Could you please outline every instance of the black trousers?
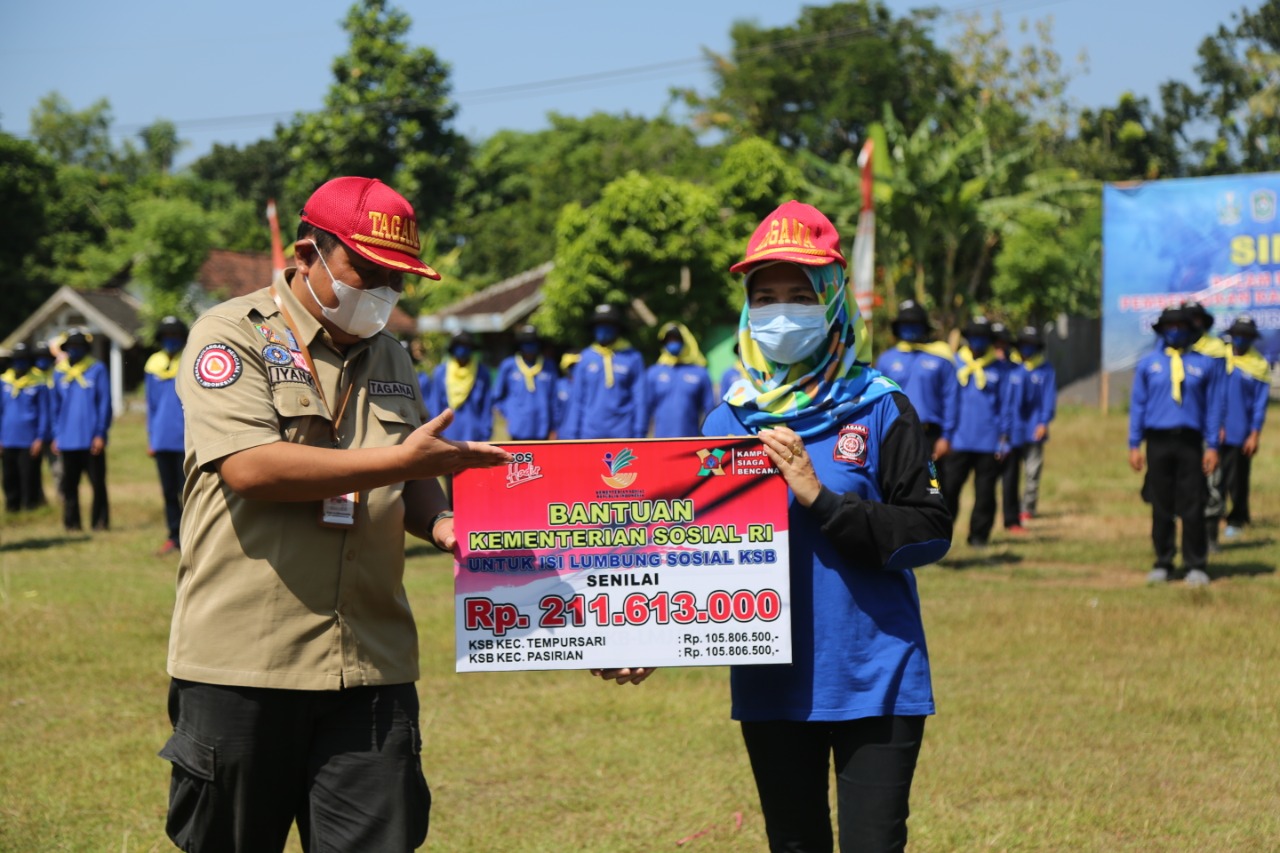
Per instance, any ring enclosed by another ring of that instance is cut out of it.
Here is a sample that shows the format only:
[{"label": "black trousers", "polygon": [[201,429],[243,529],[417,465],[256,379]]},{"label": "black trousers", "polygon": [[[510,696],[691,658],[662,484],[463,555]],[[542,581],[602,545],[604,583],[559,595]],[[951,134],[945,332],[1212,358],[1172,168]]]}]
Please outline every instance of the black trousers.
[{"label": "black trousers", "polygon": [[1220,449],[1220,464],[1222,471],[1222,489],[1225,499],[1230,501],[1230,509],[1226,516],[1228,525],[1240,527],[1251,523],[1249,499],[1252,457],[1244,455],[1240,445],[1223,445]]},{"label": "black trousers", "polygon": [[1176,518],[1182,521],[1182,559],[1185,568],[1204,570],[1207,564],[1207,533],[1204,517],[1208,491],[1202,466],[1203,454],[1202,438],[1199,431],[1187,430],[1152,431],[1145,432],[1147,465],[1144,496],[1152,505],[1152,540],[1155,553],[1155,567],[1172,570],[1177,551],[1176,536]]},{"label": "black trousers", "polygon": [[62,473],[60,489],[64,502],[64,527],[68,530],[82,530],[79,496],[79,485],[82,474],[87,473],[92,489],[91,525],[94,530],[105,530],[109,528],[109,509],[106,482],[106,448],[102,453],[95,455],[88,450],[61,451]]},{"label": "black trousers", "polygon": [[742,730],[759,793],[771,853],[832,853],[833,839],[828,802],[829,761],[834,755],[837,784],[838,823],[841,853],[879,853],[906,849],[910,790],[923,736],[925,717],[880,717],[838,722],[742,722]]},{"label": "black trousers", "polygon": [[1001,464],[992,453],[984,453],[952,450],[942,461],[942,479],[941,484],[945,501],[953,519],[957,517],[961,493],[970,473],[974,474],[975,500],[970,521],[968,544],[984,545],[988,542],[995,519],[996,501],[996,489],[1001,473]]},{"label": "black trousers", "polygon": [[1001,504],[1003,525],[1006,530],[1021,524],[1020,516],[1022,499],[1021,484],[1021,471],[1024,454],[1024,447],[1011,447],[1009,454],[1001,462]]},{"label": "black trousers", "polygon": [[179,533],[182,511],[181,496],[184,483],[183,466],[184,453],[180,451],[156,451],[154,455],[163,497],[168,538],[175,543],[179,542]]},{"label": "black trousers", "polygon": [[169,714],[175,731],[159,755],[173,763],[166,832],[184,851],[268,851],[280,853],[296,819],[304,851],[410,851],[421,845],[427,836],[431,796],[421,768],[418,698],[414,684],[351,688],[337,691],[304,691],[210,685],[173,679],[169,694]]},{"label": "black trousers", "polygon": [[41,457],[31,457],[29,445],[19,447],[5,447],[2,454],[3,486],[6,510],[11,512],[34,509],[44,505],[45,500],[41,478]]}]

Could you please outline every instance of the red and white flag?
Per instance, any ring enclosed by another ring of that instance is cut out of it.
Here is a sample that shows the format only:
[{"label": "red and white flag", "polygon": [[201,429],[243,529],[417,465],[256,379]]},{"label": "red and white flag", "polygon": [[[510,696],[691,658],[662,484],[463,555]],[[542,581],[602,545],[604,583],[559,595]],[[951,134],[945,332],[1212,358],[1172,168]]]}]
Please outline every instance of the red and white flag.
[{"label": "red and white flag", "polygon": [[874,146],[873,140],[867,139],[856,162],[861,169],[861,187],[862,205],[852,253],[852,275],[855,298],[862,320],[867,326],[867,334],[862,338],[865,342],[865,352],[860,351],[857,355],[859,361],[870,362],[872,356],[871,347],[871,315],[874,299],[875,218],[872,193],[873,183],[872,157]]}]

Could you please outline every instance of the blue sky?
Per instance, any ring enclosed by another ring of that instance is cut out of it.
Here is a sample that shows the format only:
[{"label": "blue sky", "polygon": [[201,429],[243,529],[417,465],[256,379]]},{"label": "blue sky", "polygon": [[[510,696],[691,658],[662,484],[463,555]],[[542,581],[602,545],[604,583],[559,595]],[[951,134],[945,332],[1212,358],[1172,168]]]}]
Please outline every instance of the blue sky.
[{"label": "blue sky", "polygon": [[[331,79],[330,62],[347,48],[339,25],[352,0],[311,0],[301,3],[224,0],[211,4],[152,0],[123,0],[117,3],[52,0],[8,5],[0,29],[0,129],[25,136],[30,111],[42,96],[56,89],[78,110],[104,97],[110,101],[118,137],[162,117],[179,123],[179,135],[190,143],[178,162],[189,162],[216,143],[245,144],[270,134],[274,120],[319,107]],[[410,41],[430,47],[451,66],[454,97],[461,107],[455,128],[478,140],[500,129],[535,130],[545,127],[548,111],[580,116],[599,111],[653,116],[665,107],[670,86],[692,86],[708,92],[710,79],[699,59],[703,47],[726,52],[732,21],[749,18],[766,27],[792,23],[806,4],[792,0],[648,0],[642,4],[606,0],[454,0],[448,3],[398,1],[414,20]],[[1089,73],[1076,78],[1069,95],[1081,106],[1111,105],[1126,89],[1154,99],[1160,82],[1172,78],[1192,81],[1197,45],[1244,4],[1194,0],[938,0],[942,9],[1002,13],[1007,23],[1053,16],[1056,49],[1071,63],[1081,50],[1089,55]],[[577,77],[594,79],[522,92],[493,92],[497,88]],[[898,14],[924,3],[889,0],[888,5]],[[943,42],[953,31],[943,24],[934,35]]]}]

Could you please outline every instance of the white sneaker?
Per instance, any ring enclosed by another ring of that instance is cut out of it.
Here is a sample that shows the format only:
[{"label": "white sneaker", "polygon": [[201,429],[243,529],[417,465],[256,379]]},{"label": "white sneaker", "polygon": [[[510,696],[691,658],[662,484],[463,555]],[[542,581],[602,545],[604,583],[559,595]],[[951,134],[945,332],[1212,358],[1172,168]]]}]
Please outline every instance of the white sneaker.
[{"label": "white sneaker", "polygon": [[1169,571],[1164,568],[1157,567],[1152,569],[1146,577],[1146,583],[1153,585],[1166,583],[1168,580]]},{"label": "white sneaker", "polygon": [[1241,528],[1231,525],[1229,525],[1224,528],[1223,535],[1225,539],[1234,539],[1238,538],[1243,534],[1243,530]]},{"label": "white sneaker", "polygon": [[1185,579],[1186,586],[1195,587],[1200,587],[1210,585],[1210,578],[1204,570],[1196,569],[1192,569],[1187,572]]}]

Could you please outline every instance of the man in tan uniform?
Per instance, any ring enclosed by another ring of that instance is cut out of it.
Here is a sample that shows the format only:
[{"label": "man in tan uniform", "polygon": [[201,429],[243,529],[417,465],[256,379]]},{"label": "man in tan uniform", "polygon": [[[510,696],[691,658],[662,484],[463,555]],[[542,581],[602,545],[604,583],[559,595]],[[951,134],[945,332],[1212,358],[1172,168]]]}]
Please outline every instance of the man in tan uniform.
[{"label": "man in tan uniform", "polygon": [[439,279],[421,260],[415,213],[406,199],[376,180],[352,177],[330,180],[316,191],[301,212],[294,262],[267,288],[216,306],[192,326],[178,388],[187,418],[180,572],[168,656],[173,734],[160,755],[173,763],[167,832],[183,850],[281,850],[295,819],[306,850],[410,850],[425,840],[431,798],[419,761],[417,633],[402,583],[405,531],[447,550],[454,545],[452,516],[435,478],[469,468],[506,464],[511,457],[493,445],[445,439],[452,411],[420,426],[422,403],[411,359],[383,329],[409,273]]}]

